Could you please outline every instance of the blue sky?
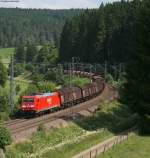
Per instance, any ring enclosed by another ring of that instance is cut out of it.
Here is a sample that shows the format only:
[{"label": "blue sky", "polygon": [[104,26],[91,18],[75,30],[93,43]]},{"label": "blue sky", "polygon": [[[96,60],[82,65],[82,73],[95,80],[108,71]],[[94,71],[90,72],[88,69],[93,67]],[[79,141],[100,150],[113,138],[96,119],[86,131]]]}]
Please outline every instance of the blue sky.
[{"label": "blue sky", "polygon": [[107,3],[105,2],[109,2],[120,1],[118,0],[19,0],[21,1],[17,3],[13,2],[6,3],[2,2],[0,2],[0,7],[13,7],[30,8],[43,8],[58,9],[63,8],[61,9],[68,8],[66,9],[71,8],[95,8],[100,7],[98,6],[102,3],[101,2]]}]

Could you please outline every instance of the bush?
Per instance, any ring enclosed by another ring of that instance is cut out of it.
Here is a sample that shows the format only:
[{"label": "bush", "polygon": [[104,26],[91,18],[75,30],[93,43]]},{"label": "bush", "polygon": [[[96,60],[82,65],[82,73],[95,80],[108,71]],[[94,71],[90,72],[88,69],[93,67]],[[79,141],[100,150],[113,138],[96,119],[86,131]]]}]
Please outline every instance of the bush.
[{"label": "bush", "polygon": [[22,97],[22,96],[26,95],[30,95],[34,93],[39,93],[39,92],[38,88],[36,84],[30,84],[25,91],[21,93],[19,99],[18,98],[18,103],[21,103]]},{"label": "bush", "polygon": [[16,85],[15,90],[17,95],[19,93],[21,89],[20,85]]},{"label": "bush", "polygon": [[34,73],[32,76],[32,80],[36,82],[41,82],[43,80],[44,76],[43,74]]},{"label": "bush", "polygon": [[90,82],[89,79],[85,78],[81,78],[75,77],[73,80],[73,85],[78,86],[82,86]]},{"label": "bush", "polygon": [[38,85],[37,86],[40,92],[50,92],[55,90],[56,88],[56,87],[55,83],[48,81],[50,82],[46,81],[45,81],[38,83]]},{"label": "bush", "polygon": [[6,145],[10,145],[12,141],[11,142],[11,137],[9,132],[6,128],[1,126],[0,129],[0,148],[3,148],[4,149]]},{"label": "bush", "polygon": [[9,120],[9,113],[7,112],[0,112],[0,120],[5,121]]},{"label": "bush", "polygon": [[141,116],[139,122],[139,131],[141,135],[150,135],[150,117],[149,117],[145,115],[146,116]]},{"label": "bush", "polygon": [[113,80],[114,82],[112,75],[110,74],[106,74],[105,80],[107,80],[105,81],[111,84],[113,84]]},{"label": "bush", "polygon": [[24,64],[15,64],[14,67],[15,70],[14,75],[16,77],[20,75],[24,72],[25,68],[24,70]]},{"label": "bush", "polygon": [[8,109],[8,96],[6,94],[2,94],[4,95],[0,96],[0,112],[4,112],[8,111],[9,107]]},{"label": "bush", "polygon": [[44,125],[42,124],[40,124],[37,129],[38,132],[45,132],[45,130],[46,130]]},{"label": "bush", "polygon": [[31,63],[27,63],[29,64],[26,64],[25,68],[27,71],[31,71],[32,72],[34,68],[34,67]]}]

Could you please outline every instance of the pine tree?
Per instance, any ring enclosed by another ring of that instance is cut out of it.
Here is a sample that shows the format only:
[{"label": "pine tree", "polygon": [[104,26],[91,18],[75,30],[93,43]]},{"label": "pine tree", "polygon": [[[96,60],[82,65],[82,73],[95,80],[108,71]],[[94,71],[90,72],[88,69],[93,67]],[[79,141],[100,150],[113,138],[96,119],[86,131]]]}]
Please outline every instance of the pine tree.
[{"label": "pine tree", "polygon": [[0,84],[3,88],[5,85],[5,83],[7,79],[7,71],[5,67],[4,66],[0,60]]},{"label": "pine tree", "polygon": [[35,59],[35,55],[36,57],[38,50],[37,52],[37,47],[36,46],[32,44],[28,44],[27,46],[26,57],[26,62],[31,62]]},{"label": "pine tree", "polygon": [[20,62],[23,63],[24,62],[26,57],[26,53],[24,47],[25,46],[20,46],[16,48],[15,53],[15,58],[16,62]]},{"label": "pine tree", "polygon": [[133,43],[131,51],[132,55],[132,60],[129,64],[127,70],[127,82],[125,86],[124,93],[124,97],[126,101],[126,103],[130,106],[133,111],[138,113],[141,119],[140,124],[141,122],[141,132],[148,133],[150,133],[150,17],[150,1],[148,0],[144,0],[139,13],[138,17],[134,26],[133,35],[133,39],[134,43]]}]

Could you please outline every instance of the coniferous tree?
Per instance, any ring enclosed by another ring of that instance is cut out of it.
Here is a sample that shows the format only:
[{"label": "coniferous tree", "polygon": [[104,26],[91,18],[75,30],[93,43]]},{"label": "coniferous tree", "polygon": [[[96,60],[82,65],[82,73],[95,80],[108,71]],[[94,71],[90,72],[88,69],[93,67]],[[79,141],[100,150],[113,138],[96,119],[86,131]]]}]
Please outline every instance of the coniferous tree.
[{"label": "coniferous tree", "polygon": [[5,67],[4,66],[0,60],[0,84],[3,88],[5,85],[5,83],[7,79],[7,71]]},{"label": "coniferous tree", "polygon": [[25,61],[26,57],[26,52],[24,48],[24,46],[20,46],[16,48],[15,53],[15,58],[16,62],[20,62],[23,63]]},{"label": "coniferous tree", "polygon": [[36,56],[38,51],[37,52],[37,47],[36,46],[32,44],[28,44],[27,46],[26,55],[26,62],[30,62],[34,61],[35,57]]},{"label": "coniferous tree", "polygon": [[83,12],[79,15],[74,17],[66,22],[64,26],[60,41],[60,61],[70,61],[72,56],[79,56],[83,62],[99,62],[103,63],[106,60],[112,63],[123,62],[127,62],[130,57],[130,53],[127,52],[130,47],[131,33],[131,29],[134,23],[137,12],[139,5],[140,0],[135,0],[131,2],[127,1],[115,2],[111,4],[105,4],[107,5],[101,4],[99,9],[88,9]]},{"label": "coniferous tree", "polygon": [[[58,45],[59,43],[59,37],[66,19],[70,19],[73,16],[83,11],[81,10],[83,9],[60,10],[38,9],[30,9],[10,8],[0,8],[0,25],[1,23],[0,30],[0,47],[12,47],[21,45],[25,45],[29,42],[30,43],[42,44],[49,41],[54,40]],[[55,34],[52,33],[55,32]]]},{"label": "coniferous tree", "polygon": [[132,59],[127,68],[127,83],[125,84],[124,93],[124,98],[126,103],[130,106],[133,111],[138,113],[141,119],[140,118],[141,132],[144,133],[150,133],[150,95],[149,97],[150,91],[150,17],[150,1],[148,0],[144,0],[141,6],[140,11],[136,20],[133,31],[133,43],[131,51],[132,55]]}]

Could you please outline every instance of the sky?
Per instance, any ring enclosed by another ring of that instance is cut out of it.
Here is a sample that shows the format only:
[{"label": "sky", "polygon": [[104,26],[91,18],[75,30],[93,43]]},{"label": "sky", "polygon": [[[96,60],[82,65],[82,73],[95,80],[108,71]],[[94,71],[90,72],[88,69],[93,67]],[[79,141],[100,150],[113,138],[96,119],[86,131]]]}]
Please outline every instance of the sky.
[{"label": "sky", "polygon": [[[9,2],[5,3],[7,2],[1,2],[4,0],[0,0],[0,7],[11,7],[28,8],[42,8],[57,9],[61,9],[78,8],[98,8],[102,2],[106,3],[107,2],[111,2],[118,1],[120,0],[18,0],[21,2]],[[10,0],[5,0],[8,1]]]}]

